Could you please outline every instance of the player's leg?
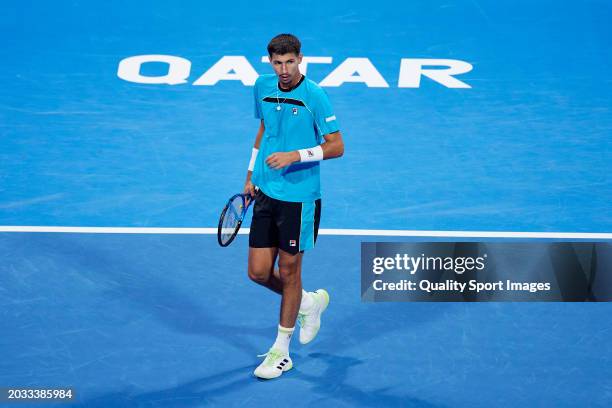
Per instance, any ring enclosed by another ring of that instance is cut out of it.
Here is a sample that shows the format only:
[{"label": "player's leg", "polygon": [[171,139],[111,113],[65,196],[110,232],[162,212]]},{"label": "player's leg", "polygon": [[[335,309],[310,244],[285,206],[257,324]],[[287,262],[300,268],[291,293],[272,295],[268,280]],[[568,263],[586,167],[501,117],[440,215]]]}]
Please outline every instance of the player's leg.
[{"label": "player's leg", "polygon": [[[280,276],[279,268],[275,268],[275,264],[278,254],[278,248],[249,248],[248,275],[252,281],[266,287],[280,295],[284,294],[282,290],[283,286]],[[302,296],[299,310],[310,310],[314,301],[313,292],[307,292],[302,289]],[[301,261],[298,266],[298,273],[301,277]]]},{"label": "player's leg", "polygon": [[278,270],[274,270],[275,265],[278,252],[278,248],[254,248],[250,247],[248,257],[248,275],[251,280],[277,293],[282,295],[282,284],[278,274]]},{"label": "player's leg", "polygon": [[248,275],[251,280],[276,292],[282,295],[282,286],[278,274],[273,272],[276,261],[278,252],[278,229],[274,219],[276,202],[267,196],[260,190],[258,190],[253,208],[253,215],[250,229],[249,240],[248,269]]},{"label": "player's leg", "polygon": [[[321,323],[321,315],[326,309],[329,303],[329,293],[324,289],[319,289],[314,292],[303,292],[301,305],[299,311],[298,318],[298,322],[300,326],[299,339],[301,344],[306,344],[312,341],[317,335],[319,331]],[[313,248],[317,239],[321,213],[321,199],[312,202],[302,204],[300,219],[301,220],[299,244],[300,250],[308,250]]]},{"label": "player's leg", "polygon": [[321,315],[329,305],[329,295],[324,289],[320,289],[315,292],[306,292],[302,290],[301,267],[302,267],[303,251],[313,248],[317,239],[321,208],[321,200],[310,202],[299,203],[291,202],[280,202],[277,219],[279,232],[279,262],[280,276],[283,287],[283,297],[281,307],[280,323],[282,327],[293,328],[298,315],[301,327],[299,341],[305,344],[315,339],[320,327]]},{"label": "player's leg", "polygon": [[279,254],[279,270],[280,280],[282,284],[282,295],[280,315],[280,326],[287,328],[294,328],[300,306],[302,294],[301,269],[302,253],[298,252],[295,255],[280,249]]},{"label": "player's leg", "polygon": [[281,250],[279,252],[279,268],[280,280],[282,284],[282,294],[280,316],[280,322],[278,328],[276,340],[266,355],[266,359],[255,369],[254,373],[257,377],[267,379],[275,378],[279,376],[284,372],[292,368],[292,362],[289,356],[289,347],[300,305],[302,291],[301,286],[301,253],[291,254]]}]

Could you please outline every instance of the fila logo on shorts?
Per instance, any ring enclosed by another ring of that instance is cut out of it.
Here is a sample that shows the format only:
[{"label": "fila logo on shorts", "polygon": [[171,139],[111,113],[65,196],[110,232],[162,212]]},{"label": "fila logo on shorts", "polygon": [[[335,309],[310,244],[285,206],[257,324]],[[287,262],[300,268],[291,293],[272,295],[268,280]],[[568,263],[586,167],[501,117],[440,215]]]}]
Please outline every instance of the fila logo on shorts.
[{"label": "fila logo on shorts", "polygon": [[296,240],[290,240],[289,243],[290,246],[293,247],[297,246]]}]

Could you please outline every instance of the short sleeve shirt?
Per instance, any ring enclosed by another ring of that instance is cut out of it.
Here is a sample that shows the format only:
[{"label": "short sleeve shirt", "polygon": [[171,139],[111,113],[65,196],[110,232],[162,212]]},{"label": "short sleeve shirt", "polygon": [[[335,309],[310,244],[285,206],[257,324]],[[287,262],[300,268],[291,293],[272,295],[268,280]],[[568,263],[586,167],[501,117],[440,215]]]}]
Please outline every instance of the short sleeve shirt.
[{"label": "short sleeve shirt", "polygon": [[251,181],[267,195],[279,200],[295,202],[309,202],[320,198],[320,162],[295,163],[288,167],[278,170],[270,168],[264,161],[271,153],[291,151],[308,148],[321,144],[325,135],[339,131],[338,123],[326,92],[316,83],[304,77],[298,85],[289,91],[285,91],[279,88],[277,75],[261,75],[257,80],[254,87],[255,117],[264,121],[265,131],[262,138]]}]

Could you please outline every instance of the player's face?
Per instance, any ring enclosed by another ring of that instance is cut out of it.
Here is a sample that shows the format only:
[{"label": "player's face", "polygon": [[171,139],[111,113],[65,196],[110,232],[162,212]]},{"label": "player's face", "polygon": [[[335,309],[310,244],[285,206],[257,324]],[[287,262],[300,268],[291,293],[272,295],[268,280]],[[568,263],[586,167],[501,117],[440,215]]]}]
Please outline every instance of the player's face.
[{"label": "player's face", "polygon": [[279,79],[279,81],[284,88],[288,88],[296,84],[300,78],[299,65],[302,60],[302,54],[298,55],[292,53],[280,55],[274,53],[270,58],[270,62],[275,72]]}]

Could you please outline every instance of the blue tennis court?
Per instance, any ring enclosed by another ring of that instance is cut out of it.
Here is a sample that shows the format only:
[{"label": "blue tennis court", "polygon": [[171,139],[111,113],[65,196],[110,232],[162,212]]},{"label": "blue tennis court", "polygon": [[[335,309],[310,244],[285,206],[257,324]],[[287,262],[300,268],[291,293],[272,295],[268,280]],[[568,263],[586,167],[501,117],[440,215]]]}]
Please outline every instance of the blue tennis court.
[{"label": "blue tennis court", "polygon": [[[3,63],[0,72],[0,290],[0,387],[75,387],[78,407],[325,406],[479,407],[502,406],[608,407],[612,402],[612,361],[610,308],[607,303],[361,303],[360,244],[364,241],[421,241],[471,239],[510,239],[528,233],[560,240],[564,233],[574,233],[574,240],[612,240],[612,88],[610,48],[612,5],[601,0],[576,3],[456,0],[449,2],[318,2],[260,6],[245,1],[227,5],[196,2],[32,2],[7,5],[0,19]],[[343,158],[322,163],[323,211],[318,245],[304,257],[303,281],[306,288],[326,287],[332,297],[318,339],[306,346],[291,342],[295,368],[274,381],[258,381],[251,374],[276,334],[279,298],[248,280],[246,269],[248,238],[242,234],[227,248],[218,247],[213,231],[226,198],[241,190],[258,122],[253,116],[252,76],[273,72],[262,60],[268,40],[280,31],[298,34],[308,57],[307,77],[326,86],[346,144]],[[134,74],[122,60],[149,55]],[[466,72],[439,76],[441,69],[470,66]]]}]

